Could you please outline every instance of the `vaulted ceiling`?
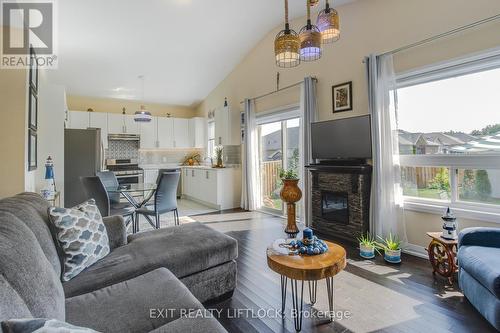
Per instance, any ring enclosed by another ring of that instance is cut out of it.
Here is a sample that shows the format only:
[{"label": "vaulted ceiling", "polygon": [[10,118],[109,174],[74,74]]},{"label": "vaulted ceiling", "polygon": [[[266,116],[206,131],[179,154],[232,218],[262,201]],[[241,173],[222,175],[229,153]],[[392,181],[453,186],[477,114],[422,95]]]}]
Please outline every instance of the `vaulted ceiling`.
[{"label": "vaulted ceiling", "polygon": [[[66,85],[68,94],[87,96],[141,100],[141,85],[138,75],[145,75],[145,101],[177,105],[194,105],[208,95],[264,36],[283,21],[283,0],[76,0],[57,1],[58,21],[58,70],[48,71],[49,82]],[[305,16],[305,0],[289,0],[291,18]],[[354,0],[336,0],[333,5],[337,6]]]}]

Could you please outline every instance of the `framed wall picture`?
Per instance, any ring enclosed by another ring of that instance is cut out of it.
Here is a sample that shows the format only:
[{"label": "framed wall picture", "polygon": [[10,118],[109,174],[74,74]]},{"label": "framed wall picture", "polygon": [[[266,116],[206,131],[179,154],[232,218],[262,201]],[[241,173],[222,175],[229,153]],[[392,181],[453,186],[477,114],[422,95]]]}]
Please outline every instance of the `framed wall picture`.
[{"label": "framed wall picture", "polygon": [[36,93],[36,92],[31,86],[30,90],[29,99],[29,121],[28,125],[29,129],[31,129],[35,131],[37,130],[37,125],[38,105],[38,101]]},{"label": "framed wall picture", "polygon": [[353,110],[352,84],[352,81],[344,83],[332,87],[333,111],[333,113],[340,112],[349,111]]},{"label": "framed wall picture", "polygon": [[29,78],[30,82],[29,83],[31,88],[34,89],[35,93],[39,92],[38,91],[38,67],[36,58],[36,54],[33,48],[34,47],[30,47],[30,59],[29,74]]},{"label": "framed wall picture", "polygon": [[32,171],[37,169],[37,135],[35,130],[29,129],[28,132],[28,171]]}]

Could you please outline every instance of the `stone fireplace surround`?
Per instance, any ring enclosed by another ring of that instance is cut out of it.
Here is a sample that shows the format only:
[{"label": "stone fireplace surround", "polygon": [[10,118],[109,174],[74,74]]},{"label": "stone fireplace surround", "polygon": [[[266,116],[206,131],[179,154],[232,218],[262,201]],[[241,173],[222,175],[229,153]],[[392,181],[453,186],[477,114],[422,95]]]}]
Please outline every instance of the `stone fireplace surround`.
[{"label": "stone fireplace surround", "polygon": [[[308,169],[311,176],[311,213],[310,215],[312,220],[310,225],[313,230],[324,238],[331,239],[339,238],[352,243],[357,243],[357,237],[369,230],[369,217],[370,199],[372,167],[366,164],[345,166],[316,164],[309,166]],[[334,197],[343,198],[347,193],[348,221],[340,215],[340,217],[335,218],[335,213],[325,213],[323,203],[324,198],[323,194],[328,194],[329,198]]]}]

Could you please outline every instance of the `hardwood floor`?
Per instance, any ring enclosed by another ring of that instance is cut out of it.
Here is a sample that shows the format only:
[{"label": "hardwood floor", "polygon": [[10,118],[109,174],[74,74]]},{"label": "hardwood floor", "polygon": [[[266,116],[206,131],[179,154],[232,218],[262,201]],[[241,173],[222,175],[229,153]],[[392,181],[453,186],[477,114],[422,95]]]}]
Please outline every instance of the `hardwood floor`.
[{"label": "hardwood floor", "polygon": [[[309,300],[307,284],[304,285],[304,306],[305,314],[302,332],[489,332],[496,332],[460,293],[457,286],[446,287],[443,279],[433,277],[431,268],[427,260],[410,256],[404,256],[402,265],[387,265],[379,255],[375,260],[361,260],[356,248],[336,241],[347,249],[348,257],[348,264],[345,270],[334,278],[335,288],[335,311],[345,314],[350,313],[349,318],[342,318],[331,324],[320,318],[306,318],[328,310],[325,281],[318,283],[317,302],[312,309],[308,304]],[[280,277],[266,266],[266,248],[274,239],[283,237],[284,221],[280,218],[261,214],[249,220],[213,223],[206,224],[237,239],[239,244],[238,271],[237,287],[232,298],[217,304],[209,304],[207,308],[221,312],[219,320],[229,332],[295,332],[293,320],[291,316],[291,291],[289,283],[286,307],[286,315],[284,319],[275,314],[281,307]]]}]

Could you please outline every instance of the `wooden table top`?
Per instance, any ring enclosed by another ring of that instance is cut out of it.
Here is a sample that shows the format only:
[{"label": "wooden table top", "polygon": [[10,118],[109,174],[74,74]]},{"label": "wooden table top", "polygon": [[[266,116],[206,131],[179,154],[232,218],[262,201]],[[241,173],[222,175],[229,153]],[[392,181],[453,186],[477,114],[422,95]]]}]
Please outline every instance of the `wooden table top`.
[{"label": "wooden table top", "polygon": [[277,252],[272,246],[267,249],[267,258],[268,266],[274,271],[291,279],[300,280],[319,280],[336,275],[346,267],[346,252],[344,248],[331,242],[325,241],[328,246],[329,250],[323,254],[310,256],[304,255],[291,255]]},{"label": "wooden table top", "polygon": [[427,232],[426,234],[430,237],[439,241],[443,243],[444,244],[450,245],[454,245],[458,244],[458,240],[451,240],[445,239],[441,237],[442,233],[443,232]]}]

